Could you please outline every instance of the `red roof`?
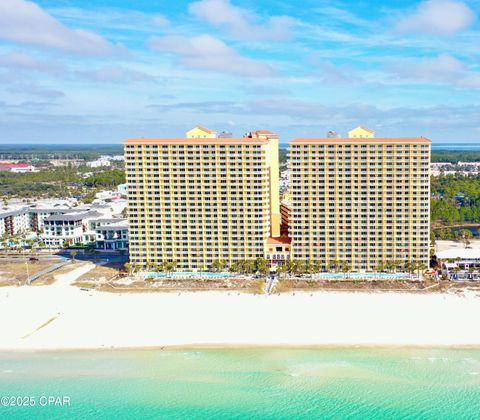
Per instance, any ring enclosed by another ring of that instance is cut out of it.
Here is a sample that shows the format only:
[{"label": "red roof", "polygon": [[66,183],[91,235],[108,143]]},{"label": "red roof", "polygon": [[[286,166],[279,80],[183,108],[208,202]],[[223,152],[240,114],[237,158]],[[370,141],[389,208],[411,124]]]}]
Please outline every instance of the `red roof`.
[{"label": "red roof", "polygon": [[20,164],[8,163],[4,163],[0,162],[0,166],[5,167],[12,169],[17,168],[28,168],[32,166],[29,164]]},{"label": "red roof", "polygon": [[252,138],[254,139],[248,138],[134,138],[132,139],[128,139],[124,141],[124,144],[184,144],[239,144],[256,144],[254,143],[265,144],[269,141],[265,139]]},{"label": "red roof", "polygon": [[283,237],[275,237],[277,238],[270,237],[268,238],[267,243],[269,245],[287,245],[291,243],[292,238],[285,236],[281,236]]}]

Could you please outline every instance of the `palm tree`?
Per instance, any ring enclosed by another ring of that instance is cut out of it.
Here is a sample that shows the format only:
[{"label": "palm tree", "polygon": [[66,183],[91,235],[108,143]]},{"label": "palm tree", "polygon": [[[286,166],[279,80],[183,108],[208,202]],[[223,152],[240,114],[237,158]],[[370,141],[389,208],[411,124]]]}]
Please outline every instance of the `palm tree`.
[{"label": "palm tree", "polygon": [[386,271],[388,271],[392,272],[395,266],[395,262],[392,260],[387,260],[386,262],[385,260],[384,267]]},{"label": "palm tree", "polygon": [[283,266],[284,273],[292,274],[295,270],[295,261],[297,260],[292,260],[288,259]]},{"label": "palm tree", "polygon": [[302,274],[306,272],[306,262],[305,260],[297,259],[295,260],[293,260],[294,268],[294,272],[297,274]]},{"label": "palm tree", "polygon": [[213,261],[211,266],[213,271],[216,272],[222,271],[223,267],[224,269],[226,265],[226,262],[222,260],[216,260],[214,261]]},{"label": "palm tree", "polygon": [[411,274],[415,271],[416,267],[416,263],[412,261],[407,261],[405,264],[405,269]]},{"label": "palm tree", "polygon": [[380,261],[376,268],[377,273],[378,272],[383,272],[386,268],[386,262],[384,261]]},{"label": "palm tree", "polygon": [[285,273],[287,272],[287,268],[286,264],[281,265],[277,266],[276,272],[278,273],[279,281],[281,278],[281,274]]},{"label": "palm tree", "polygon": [[247,260],[238,260],[231,264],[229,271],[238,273],[243,274],[250,272],[252,264]]},{"label": "palm tree", "polygon": [[263,258],[257,258],[255,261],[255,268],[258,273],[266,275],[270,270],[269,264],[267,260]]},{"label": "palm tree", "polygon": [[124,264],[124,266],[130,276],[131,275],[135,272],[136,267],[135,264],[128,262]]},{"label": "palm tree", "polygon": [[333,269],[334,272],[338,272],[341,266],[341,261],[335,259],[335,260],[330,261],[328,265],[329,267],[329,269]]},{"label": "palm tree", "polygon": [[342,264],[342,272],[344,273],[344,277],[346,277],[346,273],[347,274],[351,271],[352,267],[351,264],[345,261]]},{"label": "palm tree", "polygon": [[314,261],[310,260],[306,260],[305,263],[305,272],[309,273],[311,278],[313,279],[313,275],[316,269],[316,265]]},{"label": "palm tree", "polygon": [[244,270],[245,273],[250,274],[255,272],[256,270],[255,260],[244,260],[243,264]]},{"label": "palm tree", "polygon": [[415,263],[415,268],[418,272],[418,278],[421,279],[421,272],[425,270],[427,267],[425,263],[421,261],[419,261]]},{"label": "palm tree", "polygon": [[395,273],[397,271],[398,267],[400,267],[402,265],[403,261],[401,260],[393,260],[393,272]]},{"label": "palm tree", "polygon": [[461,233],[461,238],[464,243],[464,246],[467,247],[470,243],[470,239],[471,239],[473,235],[471,231],[466,229],[462,229],[460,233]]}]

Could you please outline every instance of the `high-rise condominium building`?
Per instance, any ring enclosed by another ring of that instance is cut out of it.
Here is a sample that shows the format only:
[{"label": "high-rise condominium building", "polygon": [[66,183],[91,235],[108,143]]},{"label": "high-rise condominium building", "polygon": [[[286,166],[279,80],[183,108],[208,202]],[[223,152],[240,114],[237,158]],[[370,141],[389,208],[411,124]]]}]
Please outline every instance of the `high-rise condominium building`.
[{"label": "high-rise condominium building", "polygon": [[188,138],[129,139],[125,143],[125,158],[129,197],[130,257],[132,262],[140,264],[177,261],[179,269],[192,270],[208,269],[214,260],[223,260],[229,263],[239,260],[263,258],[265,245],[270,236],[279,236],[280,222],[278,176],[278,137],[269,131],[252,132],[242,138],[217,138],[214,132],[203,127],[189,131]]},{"label": "high-rise condominium building", "polygon": [[405,261],[429,263],[429,207],[430,185],[429,180],[430,146],[431,141],[425,138],[374,138],[358,137],[345,139],[335,138],[301,138],[290,141],[292,225],[290,232],[292,239],[292,258],[309,259],[321,262],[327,268],[336,263],[340,265],[344,262],[352,271],[378,271],[382,264],[396,260],[400,266]]}]

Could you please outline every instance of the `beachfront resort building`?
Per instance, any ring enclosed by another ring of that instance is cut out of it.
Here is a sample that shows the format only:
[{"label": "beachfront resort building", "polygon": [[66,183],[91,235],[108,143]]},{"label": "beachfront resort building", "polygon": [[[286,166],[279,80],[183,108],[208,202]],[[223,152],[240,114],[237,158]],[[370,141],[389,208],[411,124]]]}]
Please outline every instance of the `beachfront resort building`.
[{"label": "beachfront resort building", "polygon": [[326,271],[334,264],[352,271],[381,271],[385,263],[396,260],[401,267],[406,261],[424,262],[428,267],[429,255],[430,146],[432,142],[425,138],[370,138],[366,132],[361,136],[357,129],[357,135],[346,138],[299,138],[290,142],[291,185],[291,216],[292,258],[311,260],[322,263]]},{"label": "beachfront resort building", "polygon": [[266,244],[270,236],[280,237],[279,171],[278,164],[278,138],[274,133],[264,130],[251,132],[240,138],[217,137],[214,131],[200,126],[189,131],[185,138],[136,138],[125,141],[125,159],[128,189],[130,260],[136,264],[159,263],[163,261],[176,261],[180,270],[204,270],[209,268],[215,260],[224,260],[228,265],[237,260],[264,258]]}]

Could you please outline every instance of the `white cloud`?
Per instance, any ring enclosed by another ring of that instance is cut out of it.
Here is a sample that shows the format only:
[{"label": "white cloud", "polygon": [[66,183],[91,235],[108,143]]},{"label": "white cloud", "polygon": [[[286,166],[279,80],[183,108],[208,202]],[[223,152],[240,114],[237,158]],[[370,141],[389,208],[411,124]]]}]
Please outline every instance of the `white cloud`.
[{"label": "white cloud", "polygon": [[283,40],[290,37],[290,28],[295,25],[296,20],[287,16],[274,16],[269,18],[266,22],[260,23],[254,23],[260,20],[258,16],[251,11],[232,5],[229,0],[200,0],[189,5],[189,12],[213,25],[224,28],[229,33],[239,39],[252,40]]},{"label": "white cloud", "polygon": [[91,80],[97,82],[116,83],[135,82],[142,81],[151,77],[145,73],[139,71],[126,68],[119,66],[106,66],[98,69],[92,70],[80,70],[75,72],[76,75],[86,79]]},{"label": "white cloud", "polygon": [[352,25],[361,26],[367,26],[372,24],[368,20],[358,17],[349,11],[348,8],[343,9],[335,7],[327,6],[313,9],[313,13],[314,12],[327,17],[334,20]]},{"label": "white cloud", "polygon": [[165,53],[171,53],[177,55],[181,64],[187,67],[223,73],[245,76],[256,77],[264,77],[273,75],[274,71],[268,64],[243,56],[220,40],[209,35],[204,34],[190,38],[182,36],[153,37],[149,43],[154,50]]},{"label": "white cloud", "polygon": [[387,70],[399,78],[414,81],[412,82],[433,83],[439,83],[453,86],[469,88],[480,88],[480,73],[473,71],[464,63],[451,55],[443,54],[436,57],[426,58],[416,58],[404,59],[387,65]]},{"label": "white cloud", "polygon": [[403,17],[397,24],[397,30],[404,32],[420,32],[438,35],[450,35],[467,28],[472,24],[475,19],[475,14],[471,8],[464,2],[459,0],[424,0],[417,8],[414,12],[409,15]]},{"label": "white cloud", "polygon": [[0,0],[0,39],[52,48],[75,53],[91,55],[102,55],[112,53],[114,47],[102,37],[93,32],[77,29],[69,29],[33,2],[25,0]]},{"label": "white cloud", "polygon": [[161,15],[157,15],[152,18],[153,23],[158,26],[163,27],[168,26],[170,23],[168,19],[165,16]]},{"label": "white cloud", "polygon": [[400,78],[421,80],[435,82],[448,82],[453,81],[464,72],[465,66],[461,61],[450,55],[446,54],[443,54],[436,57],[422,58],[413,58],[400,60],[386,67]]},{"label": "white cloud", "polygon": [[27,54],[20,52],[12,52],[4,55],[0,55],[0,67],[4,67],[16,71],[23,70],[36,71],[44,73],[57,75],[64,74],[66,70],[64,66],[55,62],[37,59]]},{"label": "white cloud", "polygon": [[19,94],[23,94],[37,97],[49,99],[56,99],[65,96],[64,93],[56,89],[52,89],[40,86],[34,83],[25,83],[21,82],[9,86],[6,90],[11,93]]}]

